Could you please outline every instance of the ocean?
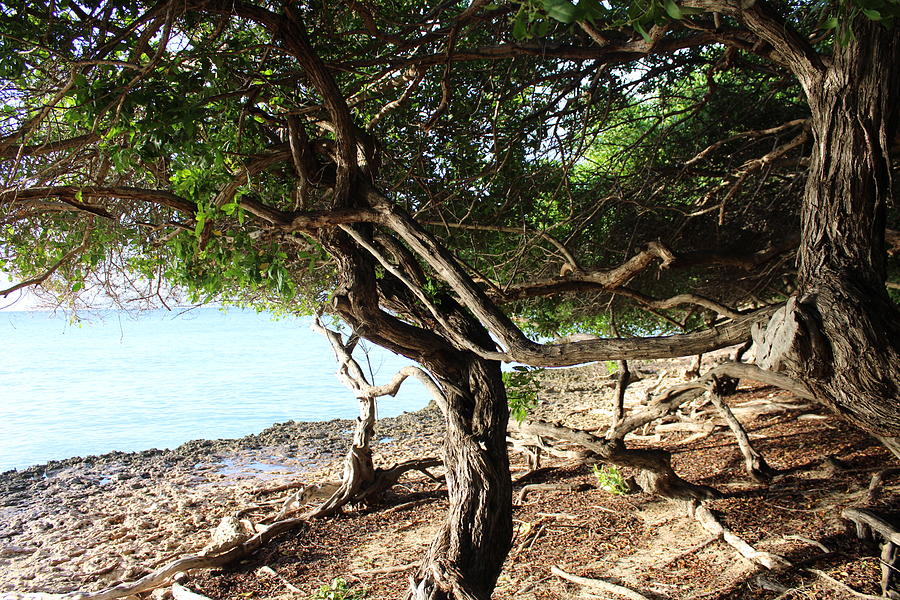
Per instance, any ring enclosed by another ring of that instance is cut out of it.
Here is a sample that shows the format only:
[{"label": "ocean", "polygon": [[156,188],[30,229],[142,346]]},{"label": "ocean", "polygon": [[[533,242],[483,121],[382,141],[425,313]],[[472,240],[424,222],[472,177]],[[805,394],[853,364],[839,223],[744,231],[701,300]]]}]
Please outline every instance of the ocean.
[{"label": "ocean", "polygon": [[[335,375],[337,364],[327,339],[310,329],[308,317],[275,319],[270,315],[235,309],[200,308],[184,312],[159,310],[136,314],[112,311],[79,314],[82,320],[74,325],[65,314],[36,311],[0,311],[0,472],[75,456],[174,447],[193,439],[235,438],[260,431],[277,422],[355,418],[358,414],[357,400]],[[410,361],[377,347],[362,345],[354,354],[361,365],[375,373],[375,384],[384,383]],[[387,417],[422,408],[429,402],[428,393],[418,381],[407,379],[397,397],[379,399],[379,416]]]}]

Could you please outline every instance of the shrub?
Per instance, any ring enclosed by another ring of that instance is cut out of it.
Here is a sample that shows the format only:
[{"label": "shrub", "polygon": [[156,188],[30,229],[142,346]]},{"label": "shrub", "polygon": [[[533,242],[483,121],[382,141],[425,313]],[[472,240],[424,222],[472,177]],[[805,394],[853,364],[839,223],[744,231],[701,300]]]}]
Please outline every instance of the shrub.
[{"label": "shrub", "polygon": [[348,586],[347,582],[342,578],[339,577],[332,580],[330,584],[321,586],[310,599],[313,600],[363,600],[366,596],[366,592],[362,590],[351,590]]},{"label": "shrub", "polygon": [[622,495],[626,494],[630,491],[629,486],[621,472],[615,466],[605,465],[598,467],[598,465],[593,465],[592,470],[600,488],[615,495]]}]

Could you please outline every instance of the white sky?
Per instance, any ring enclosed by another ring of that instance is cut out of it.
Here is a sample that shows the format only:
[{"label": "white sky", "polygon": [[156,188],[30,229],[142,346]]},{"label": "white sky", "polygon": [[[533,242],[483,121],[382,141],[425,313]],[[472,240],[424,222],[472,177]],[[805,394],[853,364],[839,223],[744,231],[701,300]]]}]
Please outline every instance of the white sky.
[{"label": "white sky", "polygon": [[[0,296],[0,311],[12,311],[33,310],[39,307],[39,303],[35,297],[27,289],[18,290],[5,297]],[[0,271],[0,290],[6,289],[16,284],[18,282],[10,279],[6,273]]]}]

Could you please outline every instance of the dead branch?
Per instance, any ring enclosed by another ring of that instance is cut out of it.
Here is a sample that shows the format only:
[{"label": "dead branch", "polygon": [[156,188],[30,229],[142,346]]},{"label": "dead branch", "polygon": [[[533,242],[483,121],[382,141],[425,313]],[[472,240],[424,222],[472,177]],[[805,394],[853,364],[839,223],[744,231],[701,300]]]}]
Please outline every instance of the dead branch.
[{"label": "dead branch", "polygon": [[[422,224],[434,226],[458,229],[480,231],[487,231],[516,234],[522,235],[527,234],[535,235],[543,239],[555,247],[562,256],[572,273],[582,273],[584,272],[574,256],[564,244],[554,237],[543,231],[534,231],[524,227],[509,227],[494,225],[488,225],[473,223],[458,223],[442,221],[420,221]],[[501,293],[498,287],[494,290]]]},{"label": "dead branch", "polygon": [[812,573],[837,590],[850,595],[856,598],[860,598],[864,600],[884,600],[884,596],[878,596],[867,594],[854,590],[845,584],[837,580],[820,570],[816,569],[808,569],[808,572]]},{"label": "dead branch", "polygon": [[[501,349],[482,348],[468,340],[454,338],[454,342],[484,358],[494,360],[515,361],[534,366],[565,366],[600,360],[639,358],[662,358],[705,352],[744,341],[752,324],[769,317],[776,307],[767,307],[707,330],[681,335],[635,339],[604,339],[562,343],[540,344],[529,339],[474,280],[445,247],[400,207],[388,201],[374,190],[369,190],[368,200],[381,217],[380,222],[389,228],[401,239],[452,288],[458,299],[493,335]],[[610,288],[619,287],[659,259],[665,264],[674,260],[675,256],[660,244],[652,243],[615,269],[595,274],[600,284]],[[423,291],[404,277],[400,281],[422,301]],[[427,297],[422,302],[441,324],[444,320]],[[387,269],[394,271],[393,266],[376,252],[372,254]],[[347,234],[353,235],[349,228],[344,227]]]},{"label": "dead branch", "polygon": [[647,307],[659,310],[663,310],[682,305],[690,305],[699,306],[710,310],[722,316],[730,318],[739,318],[742,314],[734,309],[708,298],[695,294],[679,294],[666,299],[656,299],[625,287],[611,290],[615,294],[630,298]]},{"label": "dead branch", "polygon": [[257,569],[256,574],[259,576],[266,576],[274,578],[286,587],[291,593],[302,593],[302,590],[292,584],[288,579],[281,575],[269,566],[264,566]]},{"label": "dead branch", "polygon": [[709,146],[689,160],[684,163],[684,167],[690,166],[705,159],[708,155],[724,145],[745,138],[757,138],[781,133],[789,129],[807,124],[807,119],[795,119],[778,126],[766,129],[741,132],[730,137],[716,142]]}]

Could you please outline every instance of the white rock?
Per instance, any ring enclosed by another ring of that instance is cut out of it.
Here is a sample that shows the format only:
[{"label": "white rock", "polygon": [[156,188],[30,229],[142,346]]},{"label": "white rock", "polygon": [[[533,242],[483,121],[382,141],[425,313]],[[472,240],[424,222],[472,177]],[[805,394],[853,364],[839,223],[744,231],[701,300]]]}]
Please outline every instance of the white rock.
[{"label": "white rock", "polygon": [[246,523],[232,516],[226,516],[221,520],[219,524],[212,532],[212,537],[210,543],[201,550],[202,555],[218,554],[242,543],[254,535],[252,526],[248,528]]}]

